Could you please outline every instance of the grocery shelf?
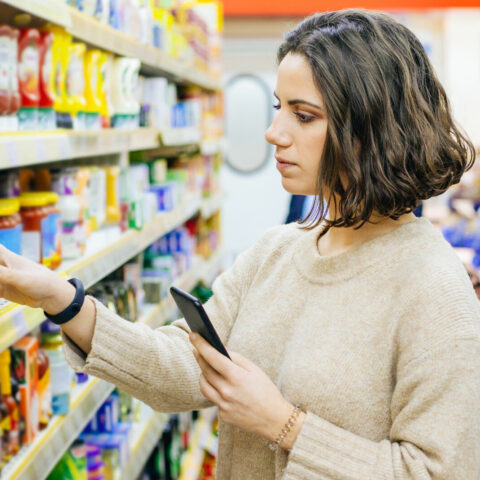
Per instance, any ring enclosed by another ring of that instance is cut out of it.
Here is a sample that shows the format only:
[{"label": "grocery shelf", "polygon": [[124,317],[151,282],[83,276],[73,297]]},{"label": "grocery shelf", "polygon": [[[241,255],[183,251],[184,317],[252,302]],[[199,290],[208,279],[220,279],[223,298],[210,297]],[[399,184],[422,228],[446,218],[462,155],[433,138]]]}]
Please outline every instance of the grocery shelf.
[{"label": "grocery shelf", "polygon": [[72,7],[69,8],[71,23],[69,31],[74,37],[85,42],[90,45],[120,55],[138,58],[142,63],[142,72],[150,75],[165,76],[176,82],[194,85],[210,90],[220,90],[220,82],[206,74],[168,56],[165,52],[158,48],[143,44],[133,37],[116,30],[110,26],[101,23],[97,20],[88,16]]},{"label": "grocery shelf", "polygon": [[122,234],[118,226],[103,229],[93,233],[83,260],[63,263],[62,270],[67,276],[79,278],[87,287],[96,283],[128,260],[142,251],[155,240],[183,223],[194,215],[201,208],[201,198],[197,195],[190,197],[174,210],[169,212],[161,212],[155,219],[143,226],[141,230],[129,230]]},{"label": "grocery shelf", "polygon": [[148,420],[142,424],[134,425],[132,448],[130,450],[130,454],[129,461],[125,469],[122,473],[122,477],[126,480],[134,480],[138,477],[153,449],[158,442],[165,427],[169,419],[169,415],[157,412],[154,412]]},{"label": "grocery shelf", "polygon": [[25,12],[36,18],[63,26],[72,34],[75,39],[83,41],[89,45],[123,56],[128,56],[140,59],[142,63],[142,72],[147,75],[164,76],[178,83],[197,86],[210,90],[218,90],[222,87],[220,81],[212,77],[208,74],[169,56],[163,50],[149,45],[143,44],[134,37],[114,29],[110,25],[103,24],[96,19],[87,15],[73,7],[69,7],[63,0],[0,0],[0,2],[13,8],[15,12]]},{"label": "grocery shelf", "polygon": [[201,214],[203,218],[208,218],[218,211],[219,211],[224,201],[225,196],[223,192],[218,192],[212,196],[204,199],[202,203]]},{"label": "grocery shelf", "polygon": [[[172,284],[186,291],[192,290],[199,281],[203,280],[210,285],[222,267],[224,255],[224,251],[219,251],[214,254],[207,260],[196,258],[191,269],[174,282]],[[172,319],[177,311],[177,306],[170,295],[158,304],[149,304],[145,305],[144,312],[139,321],[148,325],[153,328],[157,328],[161,326],[168,320]]]},{"label": "grocery shelf", "polygon": [[64,416],[57,416],[53,417],[47,428],[37,436],[32,445],[24,447],[5,467],[0,477],[1,480],[42,480],[47,477],[50,472],[71,444],[78,436],[93,415],[114,389],[114,386],[102,380],[93,377],[85,384],[77,385],[72,392],[73,400],[68,414]]},{"label": "grocery shelf", "polygon": [[[171,212],[162,212],[157,218],[145,225],[141,231],[130,230],[122,234],[117,226],[106,228],[92,234],[84,258],[74,261],[64,261],[58,271],[61,275],[80,278],[87,289],[131,258],[143,250],[156,239],[180,225],[198,211],[201,205],[201,200],[199,196],[194,196],[184,201],[181,205]],[[38,325],[45,319],[41,310],[9,303],[0,310],[0,352],[7,348]]]},{"label": "grocery shelf", "polygon": [[[102,380],[93,377],[84,385],[76,385],[69,415],[54,418],[46,429],[37,437],[32,445],[23,449],[8,465],[2,473],[0,480],[12,479],[27,480],[33,479],[38,480],[45,478],[69,446],[82,430],[94,413],[113,390],[114,386]],[[155,413],[149,421],[136,429],[131,454],[131,460],[127,467],[125,478],[135,479],[139,469],[143,466],[149,454],[158,440],[169,417],[164,414]],[[191,290],[202,277],[206,270],[213,271],[218,268],[221,251],[206,261],[197,258],[193,263],[192,268],[173,283],[184,290]],[[146,305],[143,315],[139,322],[145,323],[155,328],[164,324],[166,320],[172,317],[176,309],[173,299],[169,297],[157,305]],[[37,471],[40,464],[42,465],[42,472],[47,472],[40,476]]]},{"label": "grocery shelf", "polygon": [[37,165],[51,162],[107,155],[138,150],[146,150],[155,149],[155,154],[169,156],[192,153],[199,149],[206,155],[211,155],[221,150],[221,141],[215,141],[201,142],[200,130],[192,128],[180,128],[170,129],[163,132],[155,128],[146,127],[131,130],[109,129],[90,131],[71,131],[63,130],[47,132],[17,133],[0,133],[0,169],[25,167],[31,165]]},{"label": "grocery shelf", "polygon": [[19,133],[0,134],[0,168],[11,168],[86,157],[92,157],[144,149],[153,149],[160,145],[159,139],[160,131],[154,128],[141,128],[133,130],[107,129],[92,131],[71,131]]},{"label": "grocery shelf", "polygon": [[196,480],[199,478],[206,450],[216,454],[216,446],[217,442],[216,437],[212,431],[212,422],[208,417],[210,415],[205,415],[203,410],[195,424],[189,447],[182,459],[180,475],[178,480]]}]

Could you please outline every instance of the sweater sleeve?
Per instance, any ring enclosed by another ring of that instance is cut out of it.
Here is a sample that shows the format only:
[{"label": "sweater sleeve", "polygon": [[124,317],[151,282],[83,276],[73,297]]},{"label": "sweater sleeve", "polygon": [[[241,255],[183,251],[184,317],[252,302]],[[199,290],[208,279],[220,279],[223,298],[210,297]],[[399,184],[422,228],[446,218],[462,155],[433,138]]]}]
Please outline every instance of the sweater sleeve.
[{"label": "sweater sleeve", "polygon": [[389,439],[378,442],[371,441],[337,426],[309,412],[289,456],[283,480],[317,479],[330,480],[478,480],[480,476],[480,342],[476,339],[469,338],[447,341],[404,365],[397,373],[397,381],[392,400],[392,424]]},{"label": "sweater sleeve", "polygon": [[[147,325],[128,322],[110,311],[95,299],[96,311],[96,321],[91,350],[87,357],[67,336],[63,335],[65,357],[75,371],[87,373],[112,383],[124,391],[143,401],[159,411],[174,412],[203,408],[211,405],[200,392],[198,383],[200,370],[194,358],[188,336],[190,329],[183,318],[169,325],[154,330]],[[233,266],[217,278],[213,285],[213,295],[204,307],[222,341],[226,344],[237,315],[242,299],[261,260],[265,246],[279,227],[268,230],[252,247],[239,255]]]},{"label": "sweater sleeve", "polygon": [[[169,326],[153,329],[143,324],[129,322],[108,310],[103,304],[95,300],[96,310],[96,321],[91,350],[87,358],[68,337],[64,335],[64,349],[67,360],[76,371],[88,373],[114,384],[124,391],[138,398],[159,411],[170,412],[202,408],[210,405],[201,394],[198,385],[200,371],[192,353],[192,348],[188,338],[189,328],[184,319],[178,320]],[[204,307],[223,342],[227,341],[232,326],[236,317],[243,290],[248,282],[251,254],[246,252],[238,257],[233,267],[217,278],[213,286],[214,294]]]}]

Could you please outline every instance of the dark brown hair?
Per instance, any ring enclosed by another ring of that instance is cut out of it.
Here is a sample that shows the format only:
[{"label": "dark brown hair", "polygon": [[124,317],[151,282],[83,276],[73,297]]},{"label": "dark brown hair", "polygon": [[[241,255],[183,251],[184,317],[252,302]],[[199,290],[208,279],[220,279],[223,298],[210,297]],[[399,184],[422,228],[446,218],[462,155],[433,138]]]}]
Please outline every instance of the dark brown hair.
[{"label": "dark brown hair", "polygon": [[314,224],[310,223],[306,228],[312,228],[324,221],[325,225],[322,235],[332,226],[342,227],[361,226],[368,221],[374,212],[394,219],[415,209],[419,202],[442,193],[459,181],[464,171],[472,166],[475,156],[473,145],[454,124],[446,94],[435,73],[420,42],[411,31],[386,14],[363,10],[345,10],[318,14],[308,17],[286,36],[278,51],[278,63],[289,53],[302,54],[310,64],[316,85],[324,98],[328,120],[327,135],[317,181],[318,199],[325,198],[334,220],[326,220],[326,207],[317,202],[308,218],[316,220]]}]

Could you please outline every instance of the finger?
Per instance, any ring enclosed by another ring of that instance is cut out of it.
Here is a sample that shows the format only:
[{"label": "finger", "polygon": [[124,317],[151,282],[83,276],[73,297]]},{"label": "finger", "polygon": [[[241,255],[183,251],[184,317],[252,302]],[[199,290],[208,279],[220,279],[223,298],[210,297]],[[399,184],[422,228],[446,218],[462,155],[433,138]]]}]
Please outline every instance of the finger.
[{"label": "finger", "polygon": [[223,402],[222,398],[219,393],[208,381],[202,373],[199,379],[199,384],[201,393],[209,400],[218,406]]},{"label": "finger", "polygon": [[198,334],[192,333],[190,335],[191,341],[200,354],[209,365],[226,378],[230,378],[238,367],[229,359],[220,353]]},{"label": "finger", "polygon": [[207,380],[217,391],[221,392],[226,387],[227,381],[215,370],[208,364],[198,352],[194,350],[193,352],[196,359],[201,369],[203,374]]},{"label": "finger", "polygon": [[239,353],[228,351],[230,352],[228,352],[233,362],[237,365],[248,371],[251,371],[257,367],[254,363],[240,354]]}]

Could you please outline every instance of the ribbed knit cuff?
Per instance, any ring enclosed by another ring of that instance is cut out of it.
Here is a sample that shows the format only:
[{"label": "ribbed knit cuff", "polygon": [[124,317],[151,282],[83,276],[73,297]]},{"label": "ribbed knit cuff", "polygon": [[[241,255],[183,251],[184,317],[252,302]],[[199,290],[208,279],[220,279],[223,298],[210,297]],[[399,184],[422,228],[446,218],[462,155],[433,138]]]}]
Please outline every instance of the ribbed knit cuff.
[{"label": "ribbed knit cuff", "polygon": [[340,428],[321,418],[311,413],[307,412],[302,428],[289,455],[289,459],[282,480],[294,480],[315,478],[372,480],[377,477],[376,464],[379,451],[379,444],[366,439]]}]

